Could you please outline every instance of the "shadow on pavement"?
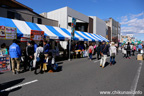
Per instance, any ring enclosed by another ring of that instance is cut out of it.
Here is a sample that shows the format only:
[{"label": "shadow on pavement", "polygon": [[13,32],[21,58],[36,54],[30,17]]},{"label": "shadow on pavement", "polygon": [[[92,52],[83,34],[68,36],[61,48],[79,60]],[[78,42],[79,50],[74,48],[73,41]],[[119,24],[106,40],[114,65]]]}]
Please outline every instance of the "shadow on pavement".
[{"label": "shadow on pavement", "polygon": [[54,72],[61,72],[62,70],[62,66],[58,66],[57,70]]},{"label": "shadow on pavement", "polygon": [[25,79],[23,77],[22,79],[12,80],[14,81],[7,82],[0,84],[0,92],[0,96],[8,96],[9,94],[10,93],[18,90],[22,88],[20,87],[19,87],[6,91],[1,92],[3,90],[16,85],[20,83]]},{"label": "shadow on pavement", "polygon": [[105,65],[106,68],[109,64],[109,62],[106,62]]},{"label": "shadow on pavement", "polygon": [[63,64],[63,62],[57,62],[58,65]]}]

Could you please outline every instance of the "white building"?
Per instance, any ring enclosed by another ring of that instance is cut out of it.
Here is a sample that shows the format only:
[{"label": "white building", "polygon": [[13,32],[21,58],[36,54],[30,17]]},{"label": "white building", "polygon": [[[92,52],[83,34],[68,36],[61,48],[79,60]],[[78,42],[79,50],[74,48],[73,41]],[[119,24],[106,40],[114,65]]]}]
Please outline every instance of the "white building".
[{"label": "white building", "polygon": [[65,28],[67,29],[71,29],[72,18],[75,18],[76,20],[76,30],[85,32],[92,33],[96,34],[101,35],[104,37],[106,37],[106,31],[107,29],[106,22],[99,18],[95,16],[87,16],[79,12],[68,7],[64,7],[50,12],[40,14],[43,16],[50,19],[57,20],[59,23],[59,27]]},{"label": "white building", "polygon": [[91,32],[90,32],[90,28],[89,24],[90,26],[89,22],[90,23],[89,21],[90,17],[83,14],[79,12],[68,7],[64,7],[50,12],[40,14],[43,16],[50,19],[57,20],[59,23],[59,27],[65,28],[67,29],[71,29],[72,18],[78,19],[76,21],[76,30],[81,31],[88,32],[93,33]]},{"label": "white building", "polygon": [[107,27],[105,21],[104,21],[101,19],[95,16],[91,16],[89,17],[93,18],[93,32],[94,34],[103,35],[101,36],[106,37],[106,33]]}]

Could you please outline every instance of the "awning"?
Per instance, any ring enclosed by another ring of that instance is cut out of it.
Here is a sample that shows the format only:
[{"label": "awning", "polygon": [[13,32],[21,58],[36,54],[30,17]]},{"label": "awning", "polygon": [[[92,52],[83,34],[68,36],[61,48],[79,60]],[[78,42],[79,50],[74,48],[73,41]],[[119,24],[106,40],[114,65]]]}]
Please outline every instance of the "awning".
[{"label": "awning", "polygon": [[[57,39],[64,40],[71,39],[71,30],[63,28],[56,27],[50,26],[39,24],[23,21],[19,20],[11,19],[0,17],[0,26],[4,25],[3,26],[13,27],[17,28],[17,37],[26,37],[30,38],[31,33],[31,29],[32,30],[44,31],[44,35],[47,36],[49,36],[50,39]],[[75,35],[73,39],[75,40],[84,41],[101,41],[106,40],[106,41],[108,40],[103,37],[99,35],[89,33],[85,32],[75,31]]]},{"label": "awning", "polygon": [[108,40],[104,37],[100,35],[97,35],[104,41],[109,42],[109,40]]}]

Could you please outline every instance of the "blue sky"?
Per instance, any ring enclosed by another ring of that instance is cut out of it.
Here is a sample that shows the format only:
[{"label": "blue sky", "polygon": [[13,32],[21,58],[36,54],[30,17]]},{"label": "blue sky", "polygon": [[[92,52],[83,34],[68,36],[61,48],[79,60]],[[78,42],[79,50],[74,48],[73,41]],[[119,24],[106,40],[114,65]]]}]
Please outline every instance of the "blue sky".
[{"label": "blue sky", "polygon": [[144,0],[16,0],[19,2],[31,8],[36,12],[40,14],[40,13],[47,12],[57,9],[67,6],[84,14],[90,16],[96,16],[104,20],[109,18],[110,17],[121,23],[121,31],[123,35],[130,34],[132,34],[138,39],[144,40]]}]

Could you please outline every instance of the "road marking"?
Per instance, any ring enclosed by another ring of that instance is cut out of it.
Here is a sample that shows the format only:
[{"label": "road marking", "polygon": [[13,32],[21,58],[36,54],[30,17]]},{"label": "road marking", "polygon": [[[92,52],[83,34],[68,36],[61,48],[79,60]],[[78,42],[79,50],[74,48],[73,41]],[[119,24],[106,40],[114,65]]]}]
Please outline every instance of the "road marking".
[{"label": "road marking", "polygon": [[[101,60],[97,60],[95,61],[93,62],[95,63],[100,61]],[[107,59],[109,58],[111,57],[107,57]]]},{"label": "road marking", "polygon": [[35,80],[28,82],[18,85],[12,87],[2,90],[0,90],[0,92],[9,91],[13,89],[27,85],[38,81],[39,80]]},{"label": "road marking", "polygon": [[[138,82],[140,75],[141,70],[143,62],[142,60],[140,64],[139,62],[139,67],[137,71],[136,75],[133,81],[130,91],[135,92],[137,87]],[[135,94],[130,95],[133,96],[135,96]]]}]

